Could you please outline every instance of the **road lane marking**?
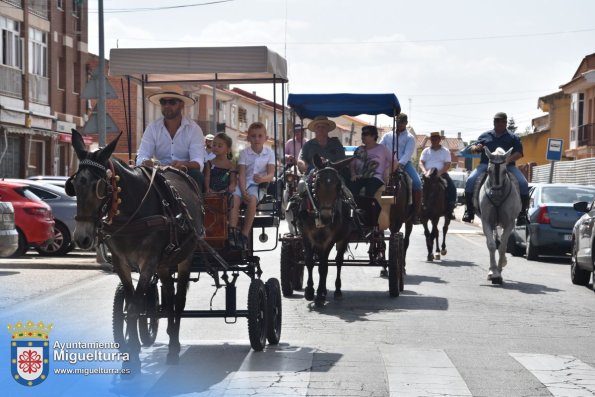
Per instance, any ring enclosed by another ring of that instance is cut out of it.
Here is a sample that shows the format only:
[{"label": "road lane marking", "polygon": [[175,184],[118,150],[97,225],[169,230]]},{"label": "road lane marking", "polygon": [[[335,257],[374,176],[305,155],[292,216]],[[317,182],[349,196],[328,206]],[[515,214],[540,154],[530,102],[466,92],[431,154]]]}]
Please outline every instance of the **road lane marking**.
[{"label": "road lane marking", "polygon": [[556,355],[521,353],[508,353],[535,376],[548,390],[554,396],[571,396],[575,397],[584,396],[593,396],[595,393],[595,368],[594,368],[572,356],[566,355]]},{"label": "road lane marking", "polygon": [[443,350],[435,349],[408,348],[397,346],[385,346],[382,350],[382,354],[385,364],[391,397],[412,396],[472,396],[465,382],[452,362]]}]

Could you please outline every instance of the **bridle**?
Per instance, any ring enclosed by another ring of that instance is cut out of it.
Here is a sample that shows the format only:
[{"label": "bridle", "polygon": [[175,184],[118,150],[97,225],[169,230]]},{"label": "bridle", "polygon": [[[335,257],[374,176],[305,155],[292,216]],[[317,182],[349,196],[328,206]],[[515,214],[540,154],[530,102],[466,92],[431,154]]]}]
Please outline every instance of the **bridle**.
[{"label": "bridle", "polygon": [[[325,168],[315,171],[313,179],[310,185],[306,190],[308,194],[309,201],[312,207],[311,211],[315,218],[315,224],[317,228],[321,228],[325,226],[322,220],[321,209],[331,209],[332,213],[331,218],[331,223],[333,223],[336,211],[335,210],[340,203],[341,197],[340,198],[341,180],[338,171],[330,166]],[[337,190],[337,195],[331,206],[320,207],[320,199],[318,189],[320,175],[322,171],[332,171],[338,183]]]},{"label": "bridle", "polygon": [[[109,224],[112,222],[113,217],[119,214],[118,207],[121,201],[117,194],[121,192],[121,188],[116,185],[120,178],[116,173],[112,160],[108,160],[108,167],[89,159],[80,160],[79,169],[84,166],[91,169],[91,173],[98,177],[94,190],[96,196],[101,202],[99,213],[99,219]],[[74,220],[82,222],[95,222],[99,220],[90,215],[85,216],[81,216],[77,214]],[[69,181],[72,185],[72,179],[77,176],[74,174]],[[99,174],[94,171],[99,170]]]}]

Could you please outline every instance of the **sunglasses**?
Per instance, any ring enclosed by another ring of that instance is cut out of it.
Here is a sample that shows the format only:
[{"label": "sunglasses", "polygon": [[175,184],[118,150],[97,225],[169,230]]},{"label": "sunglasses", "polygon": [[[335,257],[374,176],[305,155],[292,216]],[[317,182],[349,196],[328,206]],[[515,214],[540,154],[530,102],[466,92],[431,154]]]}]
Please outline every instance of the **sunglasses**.
[{"label": "sunglasses", "polygon": [[160,105],[164,106],[167,105],[176,105],[180,102],[179,100],[174,98],[170,99],[163,98],[159,100]]}]

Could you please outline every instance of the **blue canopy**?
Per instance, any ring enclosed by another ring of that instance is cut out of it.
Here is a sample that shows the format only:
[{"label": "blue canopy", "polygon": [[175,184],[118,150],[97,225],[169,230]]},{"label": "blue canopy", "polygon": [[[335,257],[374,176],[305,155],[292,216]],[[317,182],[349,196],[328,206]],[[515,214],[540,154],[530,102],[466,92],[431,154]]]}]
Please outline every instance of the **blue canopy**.
[{"label": "blue canopy", "polygon": [[391,118],[400,113],[401,108],[398,100],[395,94],[350,94],[342,93],[340,94],[289,94],[287,104],[302,118],[308,118],[312,119],[317,116],[322,116],[335,117],[343,115],[355,116],[363,114],[374,115],[385,114]]}]

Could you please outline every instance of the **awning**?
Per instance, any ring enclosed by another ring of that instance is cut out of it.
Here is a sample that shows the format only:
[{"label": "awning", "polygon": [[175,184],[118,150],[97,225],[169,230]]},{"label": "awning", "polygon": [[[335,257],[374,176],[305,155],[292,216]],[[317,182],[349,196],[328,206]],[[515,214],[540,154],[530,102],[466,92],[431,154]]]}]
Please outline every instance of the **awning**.
[{"label": "awning", "polygon": [[376,115],[383,114],[392,117],[400,113],[401,108],[398,100],[395,94],[352,94],[340,93],[338,94],[289,94],[287,104],[302,118],[313,118],[317,116],[337,117],[342,115],[355,116],[364,114],[371,115]]},{"label": "awning", "polygon": [[272,82],[274,77],[278,82],[287,82],[287,64],[284,58],[264,46],[250,46],[246,47],[210,47],[178,48],[123,48],[111,49],[109,66],[110,76],[130,76],[148,83],[219,82],[230,83],[259,83]]}]

